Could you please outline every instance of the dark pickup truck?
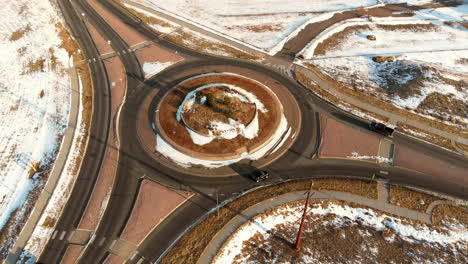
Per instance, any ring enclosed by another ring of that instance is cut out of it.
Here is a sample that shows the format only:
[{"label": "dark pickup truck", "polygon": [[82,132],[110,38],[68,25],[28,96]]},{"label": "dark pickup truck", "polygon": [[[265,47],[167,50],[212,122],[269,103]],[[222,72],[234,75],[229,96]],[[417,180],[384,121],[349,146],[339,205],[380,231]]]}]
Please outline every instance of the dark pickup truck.
[{"label": "dark pickup truck", "polygon": [[385,125],[384,124],[375,122],[371,122],[369,126],[369,129],[372,131],[376,132],[385,136],[390,136],[393,134],[394,130],[393,128],[388,127]]},{"label": "dark pickup truck", "polygon": [[258,182],[268,179],[268,177],[269,175],[267,171],[259,170],[255,170],[251,175],[252,180],[255,180],[253,181]]}]

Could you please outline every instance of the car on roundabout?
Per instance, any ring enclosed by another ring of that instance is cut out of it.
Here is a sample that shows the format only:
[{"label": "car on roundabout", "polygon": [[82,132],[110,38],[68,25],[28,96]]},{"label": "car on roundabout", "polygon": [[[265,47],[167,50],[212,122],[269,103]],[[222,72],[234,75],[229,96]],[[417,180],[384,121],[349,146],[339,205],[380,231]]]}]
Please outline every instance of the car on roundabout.
[{"label": "car on roundabout", "polygon": [[253,172],[252,172],[250,176],[251,176],[252,180],[254,180],[256,182],[260,182],[265,180],[269,178],[268,177],[269,175],[267,171],[261,170],[257,170]]}]

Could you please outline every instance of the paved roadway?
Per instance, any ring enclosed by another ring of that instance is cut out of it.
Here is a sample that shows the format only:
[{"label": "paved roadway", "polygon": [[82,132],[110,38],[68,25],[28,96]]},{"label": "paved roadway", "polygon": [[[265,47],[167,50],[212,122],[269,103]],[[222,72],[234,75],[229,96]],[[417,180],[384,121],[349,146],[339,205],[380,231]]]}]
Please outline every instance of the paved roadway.
[{"label": "paved roadway", "polygon": [[[172,73],[206,65],[230,65],[252,69],[262,74],[266,74],[290,89],[300,104],[302,115],[302,128],[293,146],[280,158],[266,168],[271,174],[268,184],[284,181],[290,179],[314,177],[367,177],[383,168],[378,164],[357,161],[309,159],[317,148],[319,139],[318,122],[315,112],[320,111],[345,121],[350,125],[366,129],[366,122],[358,119],[317,98],[309,91],[299,85],[290,77],[256,63],[224,59],[200,54],[161,39],[150,30],[132,19],[107,1],[101,1],[103,5],[129,25],[148,38],[169,49],[191,58],[155,76],[143,84],[142,71],[134,53],[128,53],[119,55],[127,72],[127,85],[129,92],[121,114],[121,126],[117,129],[121,139],[120,158],[115,182],[108,206],[93,240],[86,248],[79,263],[102,263],[108,255],[107,251],[112,241],[120,235],[130,214],[137,192],[138,181],[144,175],[165,185],[198,193],[187,203],[180,207],[156,228],[137,250],[148,260],[156,260],[187,227],[216,205],[216,200],[212,195],[215,189],[224,194],[223,199],[228,199],[232,193],[258,186],[242,176],[215,178],[207,178],[190,175],[190,171],[180,172],[164,166],[152,159],[138,143],[135,129],[136,115],[143,99],[152,87],[164,88],[173,84]],[[97,177],[105,148],[110,121],[110,91],[104,66],[101,60],[90,64],[93,76],[95,91],[92,136],[77,182],[70,199],[58,222],[57,230],[72,230],[76,228],[87,204],[94,182]],[[83,13],[105,38],[111,40],[114,50],[128,50],[128,46],[108,24],[83,0],[74,1],[74,9],[69,0],[60,0],[61,8],[68,23],[87,57],[100,57],[78,13]],[[458,183],[394,167],[384,167],[390,174],[391,182],[411,185],[466,198],[465,186]],[[44,263],[59,263],[68,245],[60,240],[51,240],[38,261]],[[428,145],[402,137],[406,144],[410,144],[422,151],[430,150],[433,155],[443,158],[449,157],[455,164],[466,167],[466,160],[439,149],[433,149]],[[106,238],[101,245],[102,238]]]},{"label": "paved roadway", "polygon": [[[73,189],[69,200],[65,206],[62,214],[56,225],[56,230],[70,230],[70,227],[76,227],[80,219],[75,216],[82,215],[86,206],[91,193],[102,163],[108,135],[110,122],[110,89],[108,84],[107,75],[103,62],[97,61],[89,65],[92,76],[93,85],[94,89],[93,94],[93,116],[90,130],[88,147],[82,161],[85,166],[82,166]],[[99,57],[99,53],[93,42],[89,33],[81,20],[76,18],[78,16],[69,1],[59,1],[60,7],[66,20],[75,22],[69,24],[73,35],[77,40],[80,45],[82,52],[88,57]],[[63,245],[63,241],[51,241],[47,246],[45,250],[48,256],[56,256],[52,262],[47,261],[43,263],[57,263],[58,257],[63,255],[66,248]],[[99,76],[99,78],[94,78],[94,76]]]}]

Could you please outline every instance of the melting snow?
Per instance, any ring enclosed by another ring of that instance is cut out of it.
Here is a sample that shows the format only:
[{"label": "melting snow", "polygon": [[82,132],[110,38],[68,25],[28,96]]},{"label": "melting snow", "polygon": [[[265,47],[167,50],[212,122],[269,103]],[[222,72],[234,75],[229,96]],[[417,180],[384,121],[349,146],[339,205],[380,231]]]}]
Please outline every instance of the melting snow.
[{"label": "melting snow", "polygon": [[147,79],[160,72],[166,68],[176,63],[177,62],[169,61],[167,62],[145,62],[143,65],[143,71],[145,75],[145,79]]},{"label": "melting snow", "polygon": [[[426,225],[422,224],[417,227],[404,222],[399,218],[394,217],[384,214],[380,214],[371,209],[351,207],[347,205],[329,204],[326,209],[319,203],[312,204],[308,214],[313,215],[316,219],[322,216],[333,215],[334,219],[324,223],[338,228],[345,224],[357,224],[375,229],[381,231],[388,229],[392,230],[403,239],[411,243],[415,241],[425,242],[449,247],[457,243],[458,250],[466,250],[468,243],[468,231],[465,225],[457,224],[446,225],[442,233]],[[272,230],[277,226],[281,224],[292,225],[298,227],[303,208],[303,204],[296,204],[292,205],[285,205],[277,208],[270,214],[257,216],[237,230],[219,252],[217,258],[212,262],[216,264],[233,263],[235,258],[238,263],[244,263],[246,259],[239,258],[245,241],[247,241],[257,234],[263,235],[266,241],[272,234],[268,232]],[[371,247],[371,253],[376,254],[376,249]],[[367,236],[364,231],[361,236]]]},{"label": "melting snow", "polygon": [[326,6],[322,1],[314,0],[287,1],[279,0],[252,0],[248,1],[242,0],[235,1],[223,0],[209,0],[200,2],[180,0],[163,1],[149,0],[134,0],[134,2],[141,3],[176,17],[190,23],[195,24],[207,30],[244,43],[254,48],[266,51],[272,55],[281,50],[284,44],[288,39],[292,38],[308,24],[327,19],[331,16],[325,12],[332,13],[355,8],[379,5],[378,1],[372,0],[361,0],[355,1],[333,0],[327,1]]},{"label": "melting snow", "polygon": [[263,147],[257,151],[253,153],[246,153],[242,154],[240,158],[235,159],[219,161],[215,161],[199,159],[189,156],[179,151],[174,148],[158,135],[157,134],[156,141],[156,150],[163,155],[183,167],[189,167],[193,165],[201,165],[208,168],[216,168],[229,165],[237,162],[243,159],[257,160],[268,154],[275,146],[279,146],[285,142],[281,140],[283,135],[288,129],[287,121],[283,114],[280,124],[273,137],[271,141]]}]

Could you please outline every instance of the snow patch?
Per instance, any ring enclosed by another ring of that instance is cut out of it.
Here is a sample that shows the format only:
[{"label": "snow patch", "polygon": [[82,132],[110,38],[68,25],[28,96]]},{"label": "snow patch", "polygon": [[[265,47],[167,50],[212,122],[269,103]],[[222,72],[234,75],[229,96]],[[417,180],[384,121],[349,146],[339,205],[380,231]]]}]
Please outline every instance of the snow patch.
[{"label": "snow patch", "polygon": [[153,76],[170,66],[176,63],[177,62],[169,61],[167,62],[145,62],[143,65],[143,71],[145,75],[145,79],[147,79]]}]

